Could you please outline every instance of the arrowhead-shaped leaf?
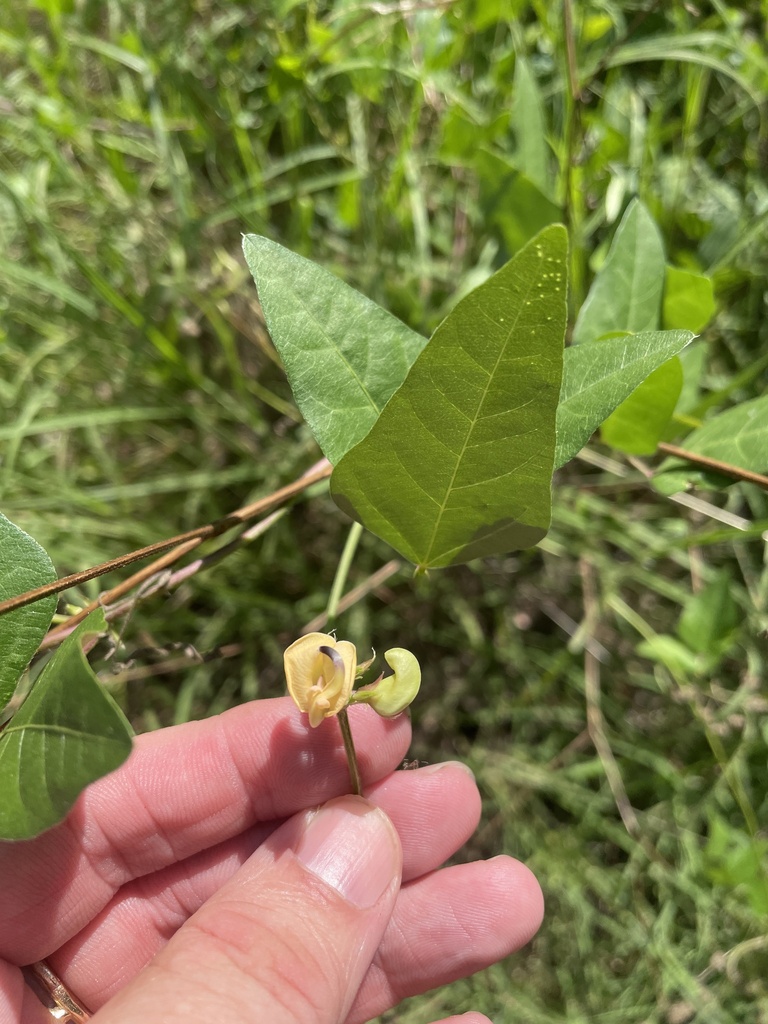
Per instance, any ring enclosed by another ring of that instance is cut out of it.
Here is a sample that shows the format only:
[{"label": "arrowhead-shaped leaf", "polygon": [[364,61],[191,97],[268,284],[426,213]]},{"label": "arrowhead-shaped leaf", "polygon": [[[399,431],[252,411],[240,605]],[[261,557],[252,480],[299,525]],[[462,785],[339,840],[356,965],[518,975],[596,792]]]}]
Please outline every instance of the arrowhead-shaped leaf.
[{"label": "arrowhead-shaped leaf", "polygon": [[130,727],[117,706],[99,683],[89,666],[82,649],[83,640],[89,635],[107,630],[103,612],[100,608],[91,614],[62,645],[45,667],[19,711],[0,734],[0,839],[20,840],[32,838],[63,819],[82,790],[90,783],[118,767],[127,757],[131,748]]},{"label": "arrowhead-shaped leaf", "polygon": [[342,459],[331,478],[331,492],[338,505],[421,567],[438,567],[533,545],[545,535],[550,521],[555,418],[562,371],[563,343],[566,320],[567,236],[562,225],[548,227],[485,283],[465,297],[443,321],[364,440]]},{"label": "arrowhead-shaped leaf", "polygon": [[573,333],[573,343],[590,342],[616,332],[638,333],[656,330],[659,325],[660,309],[666,269],[662,240],[655,223],[641,202],[634,199],[627,209],[617,230],[605,262],[596,276],[577,318]]},{"label": "arrowhead-shaped leaf", "polygon": [[402,382],[427,339],[414,332],[387,311],[316,264],[263,237],[247,234],[243,240],[243,251],[257,287],[259,299],[271,337],[281,357],[297,405],[327,458],[334,464],[369,431],[387,401]]},{"label": "arrowhead-shaped leaf", "polygon": [[[36,652],[50,624],[56,605],[56,598],[52,596],[0,617],[0,712],[5,707],[13,694],[20,675]],[[0,513],[0,600],[5,600],[56,580],[56,573],[53,565],[44,548]]]},{"label": "arrowhead-shaped leaf", "polygon": [[690,331],[662,331],[629,336],[611,338],[569,347],[565,352],[562,389],[557,414],[557,444],[554,467],[559,468],[571,459],[587,442],[594,431],[655,369],[680,352],[695,337]]}]

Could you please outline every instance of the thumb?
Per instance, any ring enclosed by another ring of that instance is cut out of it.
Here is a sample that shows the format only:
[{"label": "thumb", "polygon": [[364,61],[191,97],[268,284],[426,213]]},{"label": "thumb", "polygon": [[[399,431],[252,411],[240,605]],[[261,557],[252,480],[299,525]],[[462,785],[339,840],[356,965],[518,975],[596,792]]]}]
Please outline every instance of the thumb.
[{"label": "thumb", "polygon": [[134,1024],[138,1020],[185,1024],[192,1020],[221,1020],[236,1024],[262,1020],[275,1024],[334,1024],[343,1021],[377,949],[393,909],[400,883],[402,856],[398,837],[386,814],[362,798],[349,796],[330,801],[318,810],[296,815],[269,837],[235,875],[188,920],[143,972],[95,1015],[93,1024]]}]

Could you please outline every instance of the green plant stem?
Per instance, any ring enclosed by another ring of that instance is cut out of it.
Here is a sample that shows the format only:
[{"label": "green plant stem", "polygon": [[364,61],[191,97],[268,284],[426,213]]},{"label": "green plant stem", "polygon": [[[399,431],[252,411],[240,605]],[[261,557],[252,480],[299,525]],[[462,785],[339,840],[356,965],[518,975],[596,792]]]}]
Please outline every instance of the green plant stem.
[{"label": "green plant stem", "polygon": [[349,721],[347,709],[345,708],[338,713],[338,718],[348,762],[352,790],[353,794],[360,796],[362,792],[361,778]]},{"label": "green plant stem", "polygon": [[[352,562],[363,528],[360,523],[354,522],[351,527],[339,561],[329,596],[326,610],[328,630],[334,628],[339,604],[347,579]],[[345,707],[339,713],[338,718],[348,762],[352,791],[356,795],[362,795],[361,779],[347,711]]]},{"label": "green plant stem", "polygon": [[349,571],[363,528],[360,523],[356,522],[351,526],[336,572],[329,596],[326,610],[328,630],[334,628],[338,607],[347,579]]},{"label": "green plant stem", "polygon": [[571,238],[570,273],[570,301],[578,309],[585,291],[585,269],[584,241],[582,237],[583,206],[580,189],[575,179],[575,170],[579,157],[578,152],[582,142],[581,104],[582,98],[576,52],[576,43],[573,17],[572,0],[563,0],[563,35],[567,76],[567,86],[564,91],[564,132],[565,152],[563,173],[564,177],[564,219]]}]

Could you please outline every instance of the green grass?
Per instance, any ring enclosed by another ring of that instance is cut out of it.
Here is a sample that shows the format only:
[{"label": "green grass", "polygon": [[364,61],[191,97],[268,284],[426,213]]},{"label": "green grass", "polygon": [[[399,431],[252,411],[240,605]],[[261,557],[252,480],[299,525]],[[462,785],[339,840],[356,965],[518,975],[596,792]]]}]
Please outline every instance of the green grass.
[{"label": "green grass", "polygon": [[[419,330],[431,331],[452,301],[500,263],[553,204],[562,207],[572,233],[572,305],[578,307],[628,197],[639,192],[662,227],[670,261],[714,275],[720,312],[703,336],[706,350],[697,415],[764,391],[767,186],[765,5],[578,4],[576,62],[582,102],[570,96],[560,7],[499,0],[380,15],[351,4],[69,4],[15,4],[0,31],[0,509],[45,545],[62,575],[215,518],[297,476],[317,457],[263,328],[252,283],[240,255],[240,233],[259,231],[334,269]],[[413,1001],[386,1017],[407,1024],[477,1007],[499,1023],[764,1024],[768,1019],[766,642],[768,578],[762,534],[768,527],[768,499],[756,487],[736,486],[691,510],[653,492],[639,467],[596,445],[597,464],[576,461],[559,474],[554,527],[540,549],[414,580],[405,568],[345,615],[343,627],[360,647],[412,646],[424,664],[425,686],[414,712],[414,758],[462,757],[475,769],[485,800],[484,820],[465,856],[518,855],[537,871],[549,902],[545,927],[530,949],[476,978]],[[281,649],[324,607],[348,526],[323,494],[298,503],[265,534],[166,594],[155,594],[134,607],[115,657],[125,706],[140,729],[211,714],[242,700],[282,692]],[[683,605],[720,570],[727,572],[740,623],[718,661],[705,672],[672,671],[642,653],[655,634],[673,634]],[[348,582],[358,585],[392,556],[385,544],[365,536]],[[531,103],[515,105],[512,86],[524,55],[535,85]],[[97,596],[96,580],[65,595],[73,605]],[[538,193],[520,184],[519,167],[540,175]],[[753,524],[745,531],[721,522],[719,508]],[[185,651],[216,652],[228,654],[197,664]]]}]

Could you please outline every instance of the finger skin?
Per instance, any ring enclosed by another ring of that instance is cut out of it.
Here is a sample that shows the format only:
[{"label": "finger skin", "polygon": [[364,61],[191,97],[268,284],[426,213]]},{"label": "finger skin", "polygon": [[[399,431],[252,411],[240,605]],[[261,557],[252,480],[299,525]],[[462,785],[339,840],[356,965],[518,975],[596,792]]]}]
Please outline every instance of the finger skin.
[{"label": "finger skin", "polygon": [[383,813],[359,797],[344,797],[317,811],[296,815],[265,841],[245,865],[176,934],[148,968],[98,1013],[98,1024],[134,1024],[139,1020],[161,1020],[165,1024],[188,1024],[189,1020],[268,1021],[272,1024],[334,1024],[343,1019],[380,942],[391,913],[400,885],[401,852],[397,832]]},{"label": "finger skin", "polygon": [[[273,825],[257,827],[190,860],[126,884],[87,927],[48,960],[55,971],[93,1009],[100,1007],[151,961],[183,923],[234,874],[272,830]],[[399,833],[403,849],[403,879],[408,881],[435,870],[464,844],[476,827],[480,811],[480,798],[471,773],[455,762],[406,772],[398,772],[367,789],[367,796],[387,813]]]},{"label": "finger skin", "polygon": [[[109,908],[115,906],[115,885],[123,878],[129,913],[122,919],[123,945],[106,931],[99,952],[101,988],[106,975],[112,992],[125,986],[143,964],[130,964],[125,958],[125,936],[136,943],[143,927],[155,926],[151,941],[163,946],[192,911],[219,889],[277,825],[274,820],[252,825],[256,813],[297,807],[296,788],[303,785],[308,794],[344,792],[350,785],[338,731],[308,730],[291,703],[285,699],[238,708],[218,718],[139,738],[135,753],[126,767],[89,789],[76,812],[92,818],[87,828],[69,823],[29,843],[0,845],[0,870],[20,879],[19,887],[0,887],[0,950],[8,942],[15,963],[26,963],[50,954],[74,901],[70,927],[81,917],[110,916],[93,909],[102,892]],[[447,891],[428,877],[402,891],[393,921],[359,994],[349,1022],[370,1018],[402,999],[486,966],[526,941],[525,931],[535,931],[540,913],[540,890],[529,884],[528,911],[514,914],[500,892],[487,904],[484,878],[474,875],[465,886],[449,884]],[[464,841],[474,826],[479,808],[475,788],[442,766],[445,785],[457,789],[448,805],[422,783],[432,769],[386,775],[403,757],[409,737],[407,719],[385,722],[361,707],[351,713],[365,781],[378,778],[368,789],[395,818],[405,847],[408,879],[429,872]],[[177,880],[160,887],[175,896],[183,878],[186,903],[171,899],[149,923],[145,912],[152,882],[176,871]],[[83,1001],[97,1007],[71,979],[65,963],[89,944],[75,938],[51,961]],[[408,950],[427,947],[438,932],[452,948],[413,963]],[[488,921],[468,945],[462,913],[472,906]],[[270,777],[269,769],[275,763],[268,741],[282,742],[287,752],[282,772]],[[148,886],[144,897],[132,888],[131,878],[137,875]],[[17,909],[18,920],[6,930],[6,907]],[[446,919],[429,918],[429,910],[443,904]],[[57,870],[64,876],[60,901],[56,896]],[[74,878],[65,855],[76,850]],[[128,815],[134,796],[143,815]],[[119,778],[127,766],[137,777],[133,781]],[[257,803],[265,781],[274,788]],[[256,706],[271,713],[255,716],[249,711]],[[30,943],[22,955],[14,955],[24,940]],[[509,918],[516,916],[519,923],[510,929]],[[216,729],[224,728],[224,744]],[[168,841],[156,842],[165,831]]]},{"label": "finger skin", "polygon": [[[402,999],[420,994],[480,970],[516,951],[531,939],[540,924],[543,908],[541,891],[535,879],[525,866],[508,857],[497,857],[489,861],[450,867],[414,881],[401,889],[391,919],[347,1017],[346,1024],[361,1024],[397,1005]],[[66,974],[63,979],[81,998],[84,994]]]},{"label": "finger skin", "polygon": [[[466,865],[430,875],[402,889],[390,925],[353,1008],[348,1024],[356,1024],[390,1008],[404,997],[420,993],[484,967],[522,946],[534,933],[541,918],[542,900],[539,886],[524,866],[505,857],[482,864]],[[74,941],[51,960],[52,966],[85,1003],[96,1009],[116,991],[125,986],[200,904],[227,881],[266,834],[243,836],[212,849],[187,862],[125,887],[116,921],[103,920],[90,937]],[[458,847],[473,830],[479,811],[479,798],[471,776],[454,763],[416,771],[398,772],[371,787],[371,794],[395,819],[407,850],[411,847],[409,878],[428,872]],[[454,831],[440,831],[445,822],[453,823]],[[143,894],[134,890],[149,886]],[[169,877],[176,871],[181,879]]]},{"label": "finger skin", "polygon": [[[405,885],[399,894],[390,923],[349,1014],[347,1024],[361,1024],[396,1005],[402,1000],[479,971],[524,946],[538,929],[543,911],[543,900],[538,882],[524,865],[508,857],[498,857],[489,861],[456,866],[430,873]],[[68,985],[95,1008],[130,979],[121,974],[125,956],[131,975],[143,967],[147,960],[130,961],[130,949],[120,945],[120,957],[110,965],[108,950],[88,941],[68,969],[55,957],[52,964]],[[149,937],[161,949],[166,940],[158,930]],[[143,940],[140,931],[132,931],[138,945]],[[456,776],[448,770],[446,781],[457,782]]]},{"label": "finger skin", "polygon": [[[212,718],[137,737],[131,757],[120,769],[87,788],[65,822],[32,841],[0,844],[0,878],[14,878],[14,886],[0,886],[0,957],[22,965],[43,958],[84,928],[126,882],[182,860],[238,834],[260,821],[275,821],[349,791],[348,770],[337,721],[329,720],[313,730],[288,697],[245,704]],[[411,738],[407,717],[386,721],[364,707],[350,709],[350,721],[358,745],[361,772],[366,785],[385,777],[401,762]]]},{"label": "finger skin", "polygon": [[348,1016],[346,1024],[362,1024],[410,996],[416,995],[475,973],[517,951],[533,937],[540,926],[544,909],[542,892],[533,874],[521,863],[509,857],[500,856],[487,861],[448,867],[409,884],[402,889],[387,931]]},{"label": "finger skin", "polygon": [[444,1019],[433,1024],[492,1024],[489,1018],[482,1014],[474,1012],[470,1012]]},{"label": "finger skin", "polygon": [[[518,950],[530,940],[538,928],[542,914],[542,898],[538,883],[520,862],[504,857],[485,862],[447,868],[411,883],[401,890],[390,923],[349,1015],[348,1024],[361,1024],[396,1005],[402,1000],[474,973]],[[75,985],[70,972],[63,976],[78,994],[85,995],[84,990]],[[83,964],[83,975],[94,985],[94,978]]]}]

